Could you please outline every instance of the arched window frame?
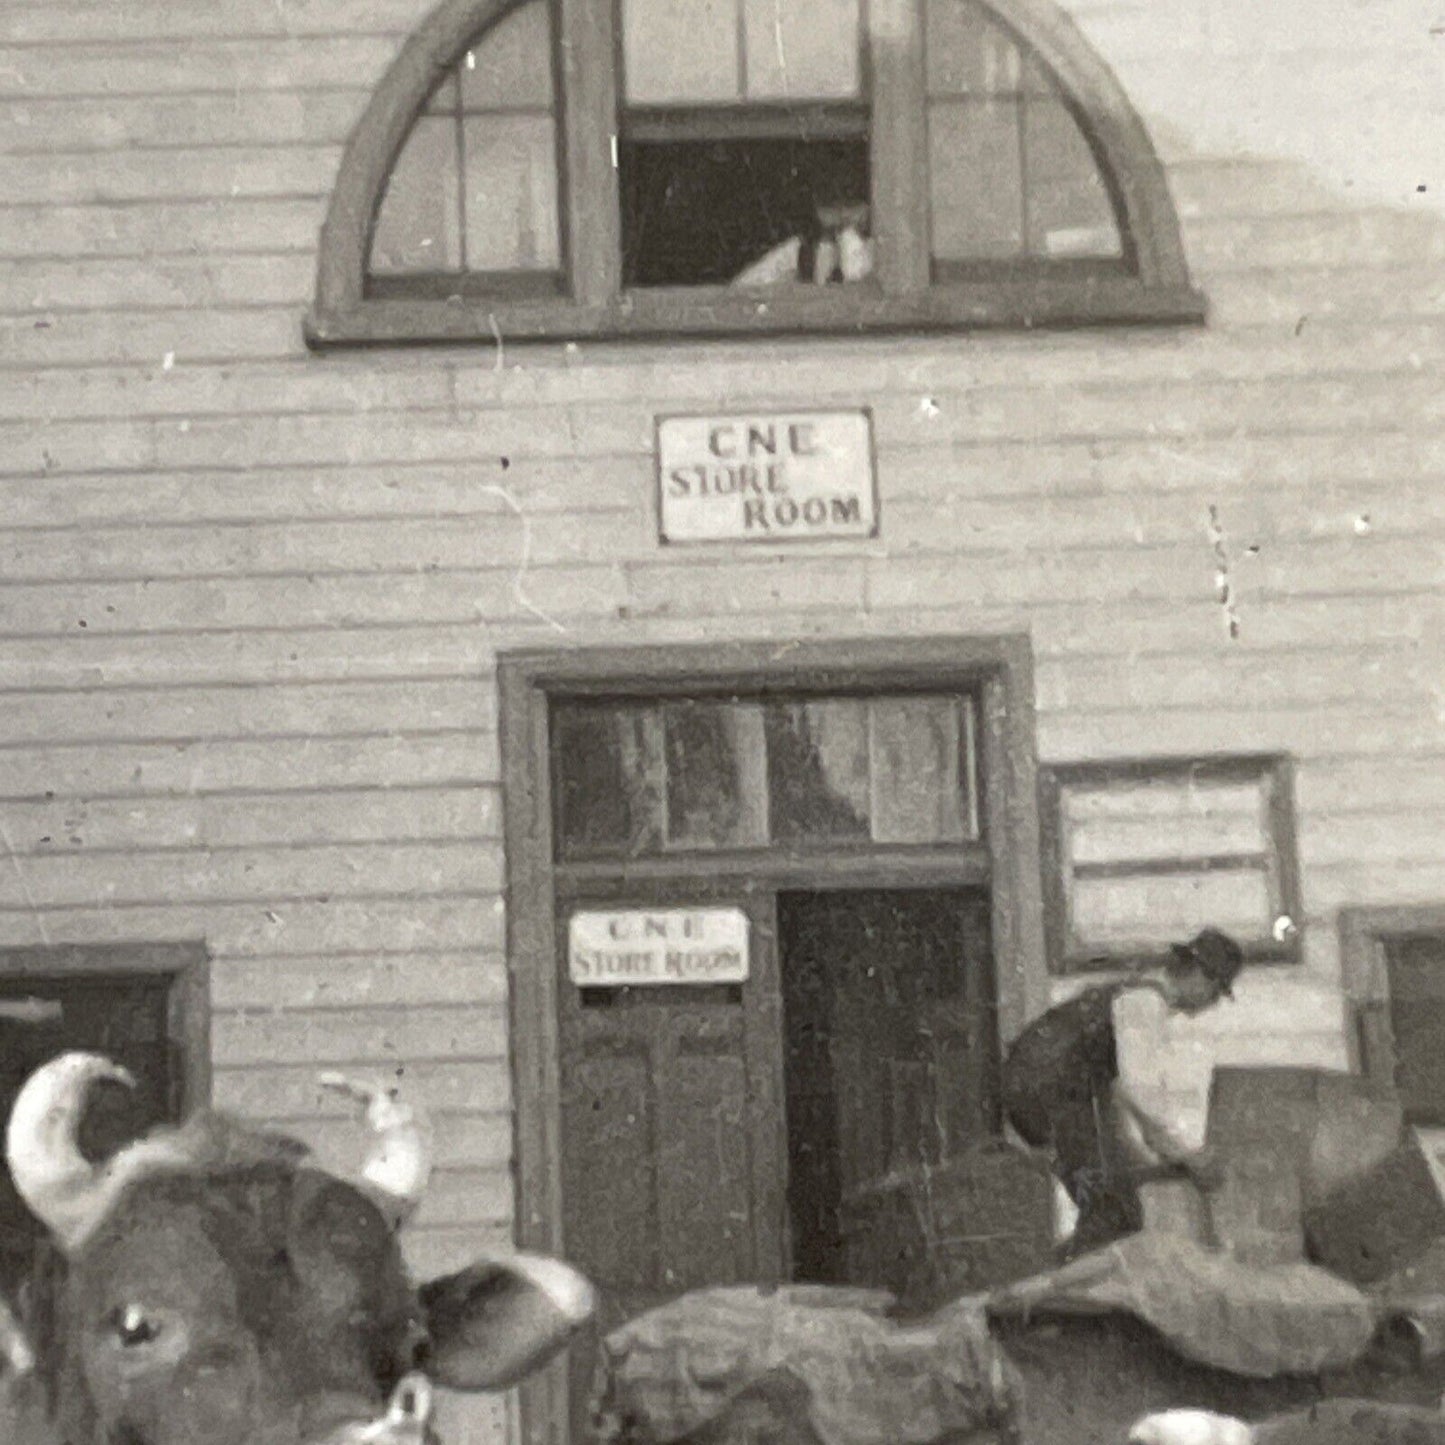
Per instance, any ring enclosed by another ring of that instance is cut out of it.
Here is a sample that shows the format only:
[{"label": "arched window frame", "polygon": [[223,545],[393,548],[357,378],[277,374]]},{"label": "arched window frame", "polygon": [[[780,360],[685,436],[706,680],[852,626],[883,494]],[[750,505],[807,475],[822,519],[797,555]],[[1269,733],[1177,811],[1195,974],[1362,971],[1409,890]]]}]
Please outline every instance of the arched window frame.
[{"label": "arched window frame", "polygon": [[559,129],[559,200],[565,296],[370,297],[364,289],[372,229],[390,173],[416,117],[442,79],[485,34],[525,0],[443,0],[400,51],[347,142],[320,239],[316,292],[304,331],[315,348],[346,345],[646,336],[1054,327],[1126,323],[1187,324],[1204,320],[1205,300],[1191,285],[1174,204],[1149,135],[1118,81],[1071,20],[1049,0],[981,0],[1054,73],[1114,195],[1130,274],[1051,274],[1046,266],[995,279],[931,280],[924,204],[924,54],[918,0],[876,0],[870,7],[875,88],[872,148],[878,259],[876,285],[802,288],[778,295],[716,288],[623,289],[621,279],[618,186],[613,160],[617,117],[615,5],[594,0],[551,0]]}]

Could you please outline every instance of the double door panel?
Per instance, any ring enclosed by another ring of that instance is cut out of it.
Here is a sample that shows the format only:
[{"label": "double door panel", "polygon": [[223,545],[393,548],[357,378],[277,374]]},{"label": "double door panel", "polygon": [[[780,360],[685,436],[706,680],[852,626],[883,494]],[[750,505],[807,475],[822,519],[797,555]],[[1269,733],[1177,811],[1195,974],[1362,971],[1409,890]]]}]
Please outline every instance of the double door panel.
[{"label": "double door panel", "polygon": [[[986,888],[790,889],[701,888],[694,882],[646,890],[616,888],[559,901],[559,1026],[565,1248],[603,1286],[608,1324],[684,1291],[705,1285],[790,1280],[863,1284],[854,1263],[878,1253],[852,1237],[861,1203],[957,1157],[996,1132],[997,1025]],[[746,970],[739,980],[599,985],[575,979],[568,961],[569,926],[577,913],[620,919],[625,931],[643,927],[650,914],[735,909],[747,915]]]},{"label": "double door panel", "polygon": [[[689,890],[685,898],[665,890],[567,898],[558,903],[559,1010],[564,1242],[568,1257],[591,1276],[603,1300],[592,1339],[580,1341],[572,1352],[574,1428],[582,1423],[596,1354],[596,1339],[625,1320],[688,1290],[711,1284],[776,1282],[786,1277],[784,1124],[780,1084],[780,1016],[771,899],[735,889]],[[574,981],[567,962],[569,925],[575,912],[626,911],[639,916],[711,908],[740,909],[747,918],[746,981],[588,985]]]}]

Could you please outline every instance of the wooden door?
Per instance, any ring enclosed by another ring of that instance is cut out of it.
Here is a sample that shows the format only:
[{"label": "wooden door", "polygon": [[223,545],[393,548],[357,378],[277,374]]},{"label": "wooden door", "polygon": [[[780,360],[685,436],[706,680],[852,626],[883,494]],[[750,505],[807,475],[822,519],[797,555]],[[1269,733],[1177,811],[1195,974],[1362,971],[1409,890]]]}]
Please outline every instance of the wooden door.
[{"label": "wooden door", "polygon": [[[741,889],[693,884],[568,897],[559,902],[557,923],[564,1253],[598,1285],[603,1303],[592,1341],[581,1341],[572,1351],[574,1431],[585,1421],[597,1339],[619,1323],[681,1293],[704,1285],[777,1282],[787,1277],[779,995],[772,900]],[[567,967],[569,920],[578,909],[641,910],[703,907],[741,908],[748,922],[748,978],[742,982],[587,987],[574,982]]]}]

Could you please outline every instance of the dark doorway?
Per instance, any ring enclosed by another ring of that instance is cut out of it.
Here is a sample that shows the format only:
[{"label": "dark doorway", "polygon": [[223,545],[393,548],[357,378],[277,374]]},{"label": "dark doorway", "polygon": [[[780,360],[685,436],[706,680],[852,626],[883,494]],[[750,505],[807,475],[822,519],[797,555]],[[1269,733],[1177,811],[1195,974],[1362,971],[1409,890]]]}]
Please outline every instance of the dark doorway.
[{"label": "dark doorway", "polygon": [[871,1238],[866,1200],[979,1145],[997,1133],[997,1029],[987,892],[986,888],[779,892],[777,902],[779,962],[784,1012],[784,1084],[787,1111],[788,1191],[793,1278],[813,1282],[873,1284],[878,1240]]}]

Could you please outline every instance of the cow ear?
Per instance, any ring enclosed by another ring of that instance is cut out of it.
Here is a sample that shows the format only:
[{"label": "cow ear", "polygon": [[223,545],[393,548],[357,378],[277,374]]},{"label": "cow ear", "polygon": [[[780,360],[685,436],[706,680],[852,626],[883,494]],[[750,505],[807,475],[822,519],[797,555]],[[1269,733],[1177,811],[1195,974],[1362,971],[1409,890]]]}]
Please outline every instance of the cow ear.
[{"label": "cow ear", "polygon": [[592,1285],[568,1265],[549,1257],[520,1254],[501,1259],[486,1259],[423,1285],[419,1293],[431,1340],[427,1371],[438,1384],[460,1390],[501,1390],[514,1385],[557,1353],[595,1313],[596,1299]]}]

